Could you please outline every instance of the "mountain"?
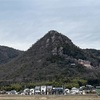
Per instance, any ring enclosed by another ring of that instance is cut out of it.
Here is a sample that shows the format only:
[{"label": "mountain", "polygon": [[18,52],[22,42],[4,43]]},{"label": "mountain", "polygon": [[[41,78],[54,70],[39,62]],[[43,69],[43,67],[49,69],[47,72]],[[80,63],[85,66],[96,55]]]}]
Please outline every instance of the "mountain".
[{"label": "mountain", "polygon": [[92,49],[85,49],[86,51],[91,53],[92,54],[96,57],[100,58],[100,50]]},{"label": "mountain", "polygon": [[24,52],[19,50],[18,50],[5,46],[0,46],[0,65],[3,64],[7,63],[18,56]]},{"label": "mountain", "polygon": [[51,30],[44,36],[39,40],[30,48],[22,54],[22,55],[11,61],[7,64],[0,66],[0,80],[3,81],[22,82],[32,81],[36,82],[43,81],[50,81],[64,79],[69,77],[73,77],[73,78],[77,77],[87,79],[99,79],[100,72],[100,58],[96,56],[97,55],[90,50],[85,50],[78,47],[66,36],[56,31],[52,30]]}]

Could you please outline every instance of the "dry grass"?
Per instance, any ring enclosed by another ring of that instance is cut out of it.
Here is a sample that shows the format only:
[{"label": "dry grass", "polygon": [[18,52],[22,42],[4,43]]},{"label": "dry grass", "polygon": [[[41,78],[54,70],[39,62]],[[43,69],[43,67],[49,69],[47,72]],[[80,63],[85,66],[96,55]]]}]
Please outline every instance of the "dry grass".
[{"label": "dry grass", "polygon": [[100,100],[100,97],[96,96],[53,96],[55,95],[51,96],[41,96],[43,95],[39,96],[21,96],[17,95],[19,96],[15,95],[0,95],[0,100]]}]

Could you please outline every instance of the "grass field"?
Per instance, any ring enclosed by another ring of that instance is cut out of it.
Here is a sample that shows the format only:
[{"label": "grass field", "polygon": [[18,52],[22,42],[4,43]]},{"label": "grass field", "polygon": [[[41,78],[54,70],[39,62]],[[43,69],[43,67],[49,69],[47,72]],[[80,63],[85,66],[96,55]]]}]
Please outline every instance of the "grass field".
[{"label": "grass field", "polygon": [[58,96],[56,95],[57,96],[52,95],[54,96],[41,96],[43,95],[39,96],[21,96],[17,95],[19,96],[15,95],[0,95],[0,100],[100,100],[100,97],[96,96],[97,95],[93,96],[92,95],[90,96]]}]

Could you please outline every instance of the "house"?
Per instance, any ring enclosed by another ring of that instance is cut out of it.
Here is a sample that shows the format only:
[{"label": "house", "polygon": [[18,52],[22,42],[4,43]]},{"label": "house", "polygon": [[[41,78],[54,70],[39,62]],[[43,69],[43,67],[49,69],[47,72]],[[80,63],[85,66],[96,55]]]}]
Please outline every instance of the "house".
[{"label": "house", "polygon": [[90,85],[85,85],[87,86],[82,86],[79,88],[80,92],[81,90],[83,95],[87,93],[94,93],[95,95],[96,91],[97,90],[93,87],[95,86]]},{"label": "house", "polygon": [[24,95],[29,95],[30,94],[30,90],[31,89],[28,88],[24,89],[23,94]]},{"label": "house", "polygon": [[30,93],[28,94],[33,95],[34,95],[35,90],[34,89],[30,89]]},{"label": "house", "polygon": [[6,94],[6,91],[4,90],[2,91],[0,91],[0,94]]},{"label": "house", "polygon": [[41,94],[41,86],[36,86],[34,90],[34,94]]},{"label": "house", "polygon": [[47,86],[47,95],[51,95],[52,93],[53,86]]},{"label": "house", "polygon": [[70,93],[70,90],[69,89],[65,89],[64,91],[64,95],[66,95]]},{"label": "house", "polygon": [[71,94],[78,94],[79,93],[79,89],[75,87],[74,86],[71,90]]},{"label": "house", "polygon": [[86,93],[85,94],[86,90],[85,92],[86,87],[85,86],[81,86],[79,89],[80,93],[81,94],[85,95]]},{"label": "house", "polygon": [[22,95],[26,95],[25,94],[23,90],[20,90],[18,94]]},{"label": "house", "polygon": [[64,91],[63,87],[54,87],[52,91],[52,94],[58,95],[62,95],[64,92]]},{"label": "house", "polygon": [[9,95],[15,95],[19,93],[15,90],[13,90],[5,92]]},{"label": "house", "polygon": [[95,88],[91,85],[86,85],[86,90],[85,88],[86,93],[88,93],[93,92],[91,91]]},{"label": "house", "polygon": [[99,97],[100,95],[100,86],[96,86],[96,92]]},{"label": "house", "polygon": [[78,89],[80,89],[80,91],[85,90],[87,88],[84,86],[82,86]]},{"label": "house", "polygon": [[46,94],[46,86],[41,86],[41,94]]}]

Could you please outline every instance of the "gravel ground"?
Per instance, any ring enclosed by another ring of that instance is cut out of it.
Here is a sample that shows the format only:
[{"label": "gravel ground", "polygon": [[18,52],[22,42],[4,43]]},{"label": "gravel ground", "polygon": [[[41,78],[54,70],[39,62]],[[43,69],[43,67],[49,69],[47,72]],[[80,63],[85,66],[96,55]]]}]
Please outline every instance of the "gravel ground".
[{"label": "gravel ground", "polygon": [[100,100],[100,97],[96,96],[97,95],[83,96],[58,96],[56,95],[57,96],[52,95],[54,96],[41,96],[43,95],[39,96],[27,96],[13,95],[0,95],[0,100]]}]

